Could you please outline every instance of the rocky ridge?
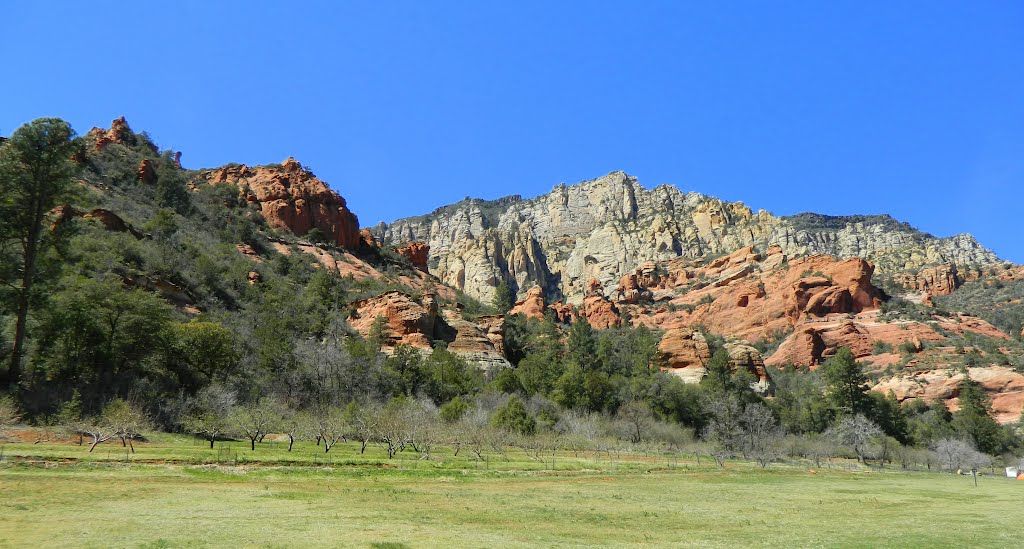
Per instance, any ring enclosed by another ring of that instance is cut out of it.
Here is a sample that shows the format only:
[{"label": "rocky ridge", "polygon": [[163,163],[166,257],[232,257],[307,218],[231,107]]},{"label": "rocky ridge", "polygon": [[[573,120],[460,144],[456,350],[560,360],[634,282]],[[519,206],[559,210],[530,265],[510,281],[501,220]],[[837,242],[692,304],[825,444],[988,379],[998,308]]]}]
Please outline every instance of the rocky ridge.
[{"label": "rocky ridge", "polygon": [[489,301],[502,277],[512,283],[522,297],[531,287],[540,286],[547,295],[579,303],[587,293],[590,280],[598,280],[607,296],[622,277],[646,262],[720,255],[749,245],[762,252],[775,245],[790,257],[826,254],[844,258],[859,257],[873,261],[884,272],[893,274],[934,264],[972,266],[993,264],[999,259],[968,234],[938,239],[885,216],[832,217],[810,214],[779,218],[764,211],[755,212],[740,202],[728,202],[664,184],[648,191],[624,172],[614,172],[603,177],[569,186],[559,184],[550,193],[525,201],[516,196],[494,201],[469,200],[440,209],[429,215],[403,219],[372,228],[381,242],[399,245],[413,241],[424,241],[430,248],[428,267],[441,281],[484,301]]}]

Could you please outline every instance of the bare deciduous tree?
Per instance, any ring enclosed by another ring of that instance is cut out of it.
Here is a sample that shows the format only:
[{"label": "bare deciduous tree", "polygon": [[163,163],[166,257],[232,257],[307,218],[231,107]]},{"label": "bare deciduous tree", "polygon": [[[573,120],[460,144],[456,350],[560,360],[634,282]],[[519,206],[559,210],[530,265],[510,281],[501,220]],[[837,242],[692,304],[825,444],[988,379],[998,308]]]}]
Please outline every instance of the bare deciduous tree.
[{"label": "bare deciduous tree", "polygon": [[231,414],[232,421],[240,433],[250,440],[252,450],[254,451],[256,442],[261,441],[280,420],[278,411],[279,407],[272,401],[264,398],[256,402],[234,408]]},{"label": "bare deciduous tree", "polygon": [[943,469],[951,472],[969,468],[978,468],[985,465],[987,456],[976,450],[972,443],[965,440],[945,438],[937,441],[933,447],[939,463]]},{"label": "bare deciduous tree", "polygon": [[861,414],[843,418],[835,425],[829,429],[829,433],[835,440],[841,444],[852,447],[860,462],[865,463],[868,456],[871,442],[883,433],[880,428]]},{"label": "bare deciduous tree", "polygon": [[327,407],[316,410],[311,416],[312,422],[311,427],[312,432],[317,439],[323,442],[325,453],[329,452],[332,447],[338,442],[344,440],[348,432],[349,428],[344,411],[335,407]]},{"label": "bare deciduous tree", "polygon": [[625,423],[628,427],[629,432],[628,436],[630,441],[635,444],[640,443],[644,438],[654,421],[654,416],[649,406],[644,402],[637,400],[633,400],[621,406],[618,412],[619,419]]},{"label": "bare deciduous tree", "polygon": [[189,404],[190,410],[184,421],[185,428],[191,432],[202,436],[209,441],[210,449],[214,447],[216,439],[229,433],[232,425],[230,415],[235,402],[235,396],[233,392],[219,385],[211,385],[199,391]]},{"label": "bare deciduous tree", "polygon": [[756,403],[746,404],[740,423],[743,434],[743,452],[747,457],[755,459],[762,468],[779,458],[781,454],[781,448],[782,432],[772,412],[765,406]]}]

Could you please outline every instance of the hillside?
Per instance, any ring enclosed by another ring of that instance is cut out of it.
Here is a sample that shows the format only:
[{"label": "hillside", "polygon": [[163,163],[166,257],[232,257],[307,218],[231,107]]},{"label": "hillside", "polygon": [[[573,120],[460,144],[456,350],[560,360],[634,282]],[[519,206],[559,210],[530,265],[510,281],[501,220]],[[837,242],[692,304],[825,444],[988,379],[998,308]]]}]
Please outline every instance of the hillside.
[{"label": "hillside", "polygon": [[[431,418],[447,407],[489,425],[514,412],[524,429],[550,430],[581,413],[599,414],[620,437],[624,415],[640,410],[644,418],[710,439],[720,401],[762,407],[787,433],[823,433],[844,416],[820,371],[847,360],[863,393],[856,408],[902,444],[925,445],[954,433],[976,435],[956,419],[970,412],[1006,425],[1019,420],[1024,403],[1024,364],[1018,284],[1024,268],[1002,262],[968,235],[939,239],[886,216],[833,217],[810,214],[782,217],[669,186],[646,190],[621,171],[530,199],[467,200],[422,216],[363,230],[342,196],[293,157],[276,164],[184,170],[177,151],[163,150],[121,118],[74,141],[75,187],[46,216],[45,252],[28,337],[25,374],[14,382],[21,408],[37,422],[91,417],[115,397],[144,403],[153,421],[165,430],[198,432],[195,423],[223,404],[253,406],[270,399],[287,410],[320,413],[345,407],[418,406]],[[1017,447],[1017,434],[992,423],[976,444],[990,454]],[[1,314],[8,325],[14,310],[6,296]]]}]

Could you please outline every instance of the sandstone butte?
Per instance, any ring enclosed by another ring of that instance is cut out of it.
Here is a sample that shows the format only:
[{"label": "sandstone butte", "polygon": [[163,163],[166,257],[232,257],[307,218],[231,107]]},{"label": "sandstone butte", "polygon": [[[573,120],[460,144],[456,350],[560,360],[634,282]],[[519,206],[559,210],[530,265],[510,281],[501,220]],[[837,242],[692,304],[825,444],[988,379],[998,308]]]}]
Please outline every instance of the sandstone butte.
[{"label": "sandstone butte", "polygon": [[[879,371],[907,360],[894,352],[875,352],[878,343],[896,348],[907,343],[917,352],[901,372],[883,377],[873,388],[907,399],[943,400],[955,410],[959,375],[942,364],[954,349],[942,346],[947,334],[973,333],[1001,340],[1009,337],[987,322],[964,315],[936,316],[927,321],[886,318],[878,311],[884,296],[871,282],[875,264],[861,257],[836,257],[866,244],[889,267],[891,277],[921,303],[954,292],[965,283],[982,278],[995,256],[968,237],[924,240],[898,228],[886,231],[852,223],[840,231],[820,232],[816,241],[791,231],[790,221],[692,193],[685,195],[660,187],[654,191],[640,190],[622,173],[579,185],[556,188],[552,195],[532,202],[513,197],[498,203],[514,214],[536,219],[564,210],[530,231],[492,228],[474,203],[432,220],[430,227],[397,221],[395,226],[360,230],[344,199],[291,157],[278,166],[230,166],[199,172],[196,182],[236,184],[244,197],[258,206],[269,225],[301,237],[316,228],[339,248],[329,249],[307,242],[273,242],[279,253],[291,253],[290,243],[317,265],[357,279],[389,279],[410,291],[391,291],[351,304],[349,323],[365,336],[378,318],[384,319],[384,351],[404,343],[427,353],[438,342],[484,368],[506,367],[503,317],[497,315],[465,320],[456,305],[439,305],[456,301],[453,286],[487,301],[498,276],[508,276],[520,289],[521,297],[509,313],[542,319],[547,311],[562,324],[582,318],[597,329],[642,325],[661,331],[665,368],[688,383],[702,379],[711,350],[701,329],[725,337],[731,368],[747,369],[754,377],[753,389],[768,396],[773,392],[770,368],[790,364],[814,369],[841,347],[849,347],[867,369]],[[1002,423],[1017,420],[1024,405],[1024,376],[1008,368],[992,365],[968,370],[992,396],[994,413]],[[408,237],[395,250],[414,267],[397,275],[384,273],[363,253],[391,242],[397,233]],[[97,220],[108,229],[147,237],[106,209],[85,213],[66,209],[57,214],[55,224],[74,216]],[[97,149],[129,142],[133,134],[122,117],[107,130],[95,128],[87,134]],[[163,281],[134,278],[124,283],[151,288],[186,308],[189,302],[186,292]],[[938,258],[937,264],[892,272],[893,259],[907,252],[895,244],[908,241],[911,256]],[[610,232],[602,218],[618,224],[644,221],[651,234]],[[486,254],[497,247],[509,251],[508,272],[500,274]],[[1003,281],[1024,279],[1024,266],[1003,267],[994,277]],[[778,349],[765,359],[751,343],[763,340],[776,341]],[[685,255],[687,245],[721,254],[711,261]],[[571,284],[556,289],[549,284],[555,266]],[[139,181],[152,181],[153,165],[144,161],[138,168]],[[669,220],[659,204],[671,204],[684,219]],[[238,245],[239,253],[258,263],[261,259],[250,246]],[[544,265],[544,257],[569,257],[566,264]],[[557,243],[559,230],[573,236],[569,247]],[[478,235],[466,240],[448,241],[441,234]],[[627,254],[655,255],[658,259],[632,260]],[[251,271],[247,283],[260,284],[259,274]],[[836,251],[836,255],[814,254],[815,250]],[[645,208],[654,210],[653,217],[643,218]],[[564,297],[549,303],[546,294]],[[577,228],[568,219],[585,220]]]}]

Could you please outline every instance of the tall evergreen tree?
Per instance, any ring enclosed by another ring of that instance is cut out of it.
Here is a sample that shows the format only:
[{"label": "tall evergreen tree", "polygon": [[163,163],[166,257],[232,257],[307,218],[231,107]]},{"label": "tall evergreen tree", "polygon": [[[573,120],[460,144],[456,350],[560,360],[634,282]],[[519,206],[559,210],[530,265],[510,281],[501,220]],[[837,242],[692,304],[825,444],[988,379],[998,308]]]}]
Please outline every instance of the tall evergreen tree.
[{"label": "tall evergreen tree", "polygon": [[871,399],[868,394],[868,381],[850,349],[846,347],[842,347],[830,358],[824,364],[824,378],[826,382],[826,394],[839,416],[852,416],[858,414],[870,415]]},{"label": "tall evergreen tree", "polygon": [[14,338],[7,377],[8,383],[15,384],[21,380],[21,365],[27,329],[27,321],[38,277],[38,262],[49,234],[44,223],[47,214],[68,194],[78,167],[72,158],[76,146],[74,130],[64,121],[54,118],[41,118],[22,126],[0,148],[0,237],[6,245],[13,242],[14,275],[17,279],[13,299],[16,321]]},{"label": "tall evergreen tree", "polygon": [[568,333],[566,349],[566,358],[571,362],[579,366],[584,370],[591,370],[597,368],[597,344],[593,329],[585,318],[577,318],[572,324]]},{"label": "tall evergreen tree", "polygon": [[1005,450],[1004,438],[1000,426],[990,415],[990,401],[980,384],[965,374],[959,389],[959,408],[953,415],[952,425],[956,431],[973,439],[978,449],[989,454],[997,454]]},{"label": "tall evergreen tree", "polygon": [[515,295],[507,281],[502,277],[495,291],[494,300],[494,306],[500,314],[505,314],[515,305]]}]

